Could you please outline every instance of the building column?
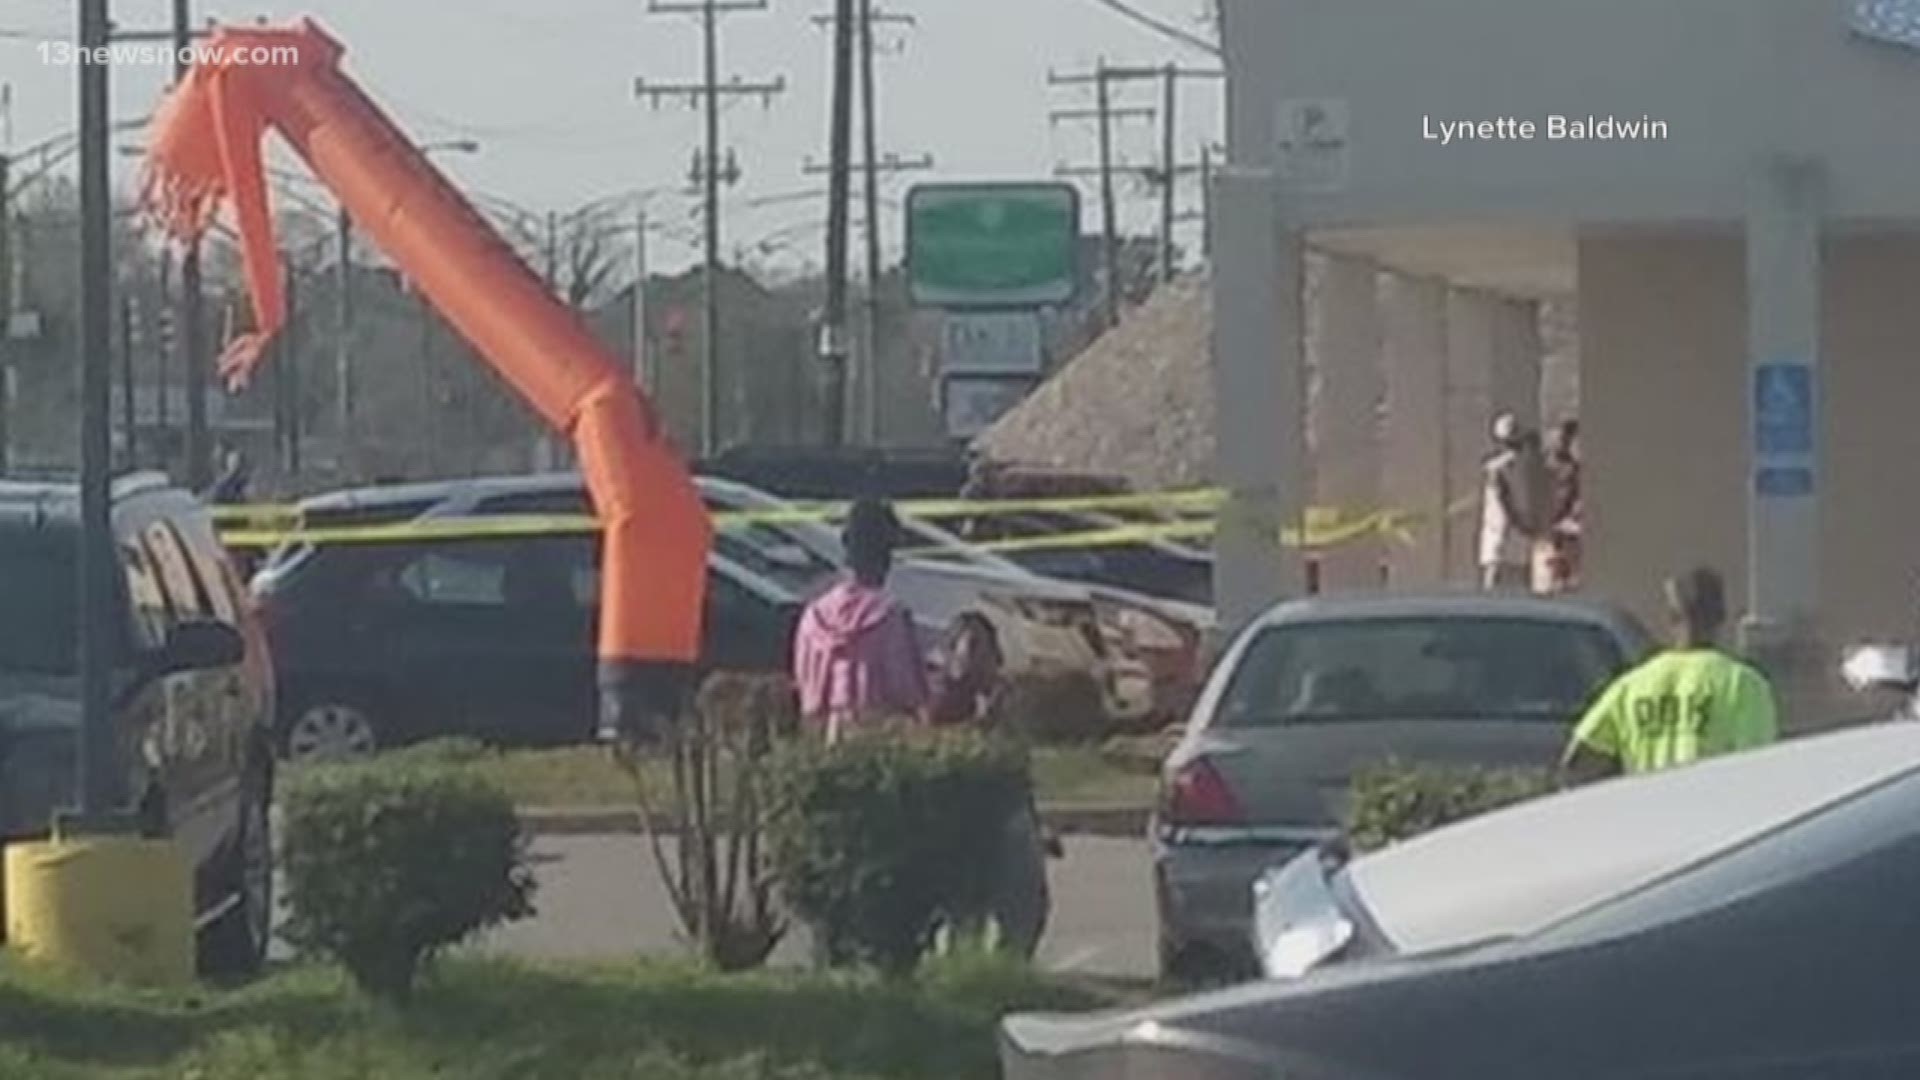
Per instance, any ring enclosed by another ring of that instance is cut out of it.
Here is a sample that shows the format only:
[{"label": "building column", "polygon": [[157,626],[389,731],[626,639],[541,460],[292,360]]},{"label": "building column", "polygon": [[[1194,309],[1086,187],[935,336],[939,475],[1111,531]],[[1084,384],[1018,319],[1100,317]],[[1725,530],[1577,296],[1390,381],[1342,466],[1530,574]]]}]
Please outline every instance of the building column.
[{"label": "building column", "polygon": [[1475,290],[1449,289],[1446,302],[1445,429],[1443,440],[1446,518],[1446,566],[1450,581],[1472,581],[1476,578],[1483,463],[1490,450],[1490,430],[1495,411],[1495,299],[1489,294]]},{"label": "building column", "polygon": [[1754,658],[1773,671],[1787,700],[1802,699],[1828,676],[1819,649],[1819,468],[1821,229],[1822,173],[1812,162],[1776,158],[1755,175],[1746,224],[1749,446],[1748,615],[1742,626],[1742,642]]},{"label": "building column", "polygon": [[1299,594],[1302,579],[1297,549],[1282,546],[1282,531],[1299,521],[1304,503],[1305,392],[1301,307],[1303,245],[1298,229],[1286,219],[1277,181],[1271,173],[1228,169],[1215,179],[1213,380],[1216,398],[1218,476],[1227,493],[1216,533],[1215,603],[1220,634],[1232,635],[1278,600]]},{"label": "building column", "polygon": [[[1328,256],[1320,261],[1307,312],[1309,351],[1317,377],[1311,417],[1314,507],[1338,512],[1337,522],[1358,520],[1381,509],[1381,414],[1385,389],[1381,360],[1382,336],[1379,318],[1379,274],[1372,264],[1346,257]],[[1318,552],[1321,588],[1329,591],[1378,588],[1384,551],[1378,533],[1368,533]]]},{"label": "building column", "polygon": [[1511,412],[1530,428],[1538,430],[1563,418],[1544,416],[1542,408],[1542,370],[1545,351],[1541,334],[1539,305],[1531,300],[1497,299],[1492,307],[1492,364],[1489,394],[1492,413]]},{"label": "building column", "polygon": [[1386,508],[1404,516],[1408,535],[1391,541],[1390,580],[1395,586],[1434,586],[1446,581],[1445,511],[1447,502],[1445,396],[1447,353],[1447,289],[1441,281],[1385,273],[1381,288],[1385,393],[1382,484]]}]

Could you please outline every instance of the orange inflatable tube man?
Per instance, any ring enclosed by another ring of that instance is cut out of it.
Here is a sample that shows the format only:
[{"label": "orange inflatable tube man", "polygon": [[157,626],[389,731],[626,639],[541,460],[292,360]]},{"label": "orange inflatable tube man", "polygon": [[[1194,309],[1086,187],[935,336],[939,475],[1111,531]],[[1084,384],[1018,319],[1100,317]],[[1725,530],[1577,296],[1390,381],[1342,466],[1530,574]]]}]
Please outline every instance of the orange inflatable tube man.
[{"label": "orange inflatable tube man", "polygon": [[710,522],[684,463],[668,442],[651,409],[618,363],[571,308],[560,302],[440,173],[340,70],[341,46],[308,20],[290,28],[222,28],[204,45],[205,59],[171,93],[153,120],[144,197],[151,212],[177,239],[198,237],[224,205],[234,211],[255,318],[253,331],[234,340],[220,361],[230,384],[244,383],[264,356],[263,348],[285,319],[285,301],[262,160],[265,132],[278,131],[336,197],[359,229],[391,257],[440,312],[551,425],[571,437],[604,532],[598,653],[603,730],[644,737],[675,712],[702,641]]}]

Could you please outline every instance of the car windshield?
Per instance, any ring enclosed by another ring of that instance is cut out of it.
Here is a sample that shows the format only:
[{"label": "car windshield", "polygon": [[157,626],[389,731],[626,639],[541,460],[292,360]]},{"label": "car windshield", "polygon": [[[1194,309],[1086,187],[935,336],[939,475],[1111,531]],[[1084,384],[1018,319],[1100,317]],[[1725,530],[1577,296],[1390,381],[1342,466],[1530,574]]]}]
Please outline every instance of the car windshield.
[{"label": "car windshield", "polygon": [[1251,642],[1226,691],[1216,722],[1228,728],[1292,723],[1488,718],[1566,721],[1576,716],[1623,663],[1620,647],[1604,628],[1579,622],[1521,618],[1439,616],[1418,618],[1333,620],[1269,628]]},{"label": "car windshield", "polygon": [[722,518],[715,529],[714,545],[717,552],[742,567],[774,582],[790,593],[805,598],[819,592],[838,575],[837,542],[828,534],[823,536],[800,523],[779,525],[757,522],[744,522]]},{"label": "car windshield", "polygon": [[0,534],[0,605],[0,671],[28,672],[37,674],[66,675],[73,671],[77,629],[75,620],[77,568],[70,535],[40,531]]}]

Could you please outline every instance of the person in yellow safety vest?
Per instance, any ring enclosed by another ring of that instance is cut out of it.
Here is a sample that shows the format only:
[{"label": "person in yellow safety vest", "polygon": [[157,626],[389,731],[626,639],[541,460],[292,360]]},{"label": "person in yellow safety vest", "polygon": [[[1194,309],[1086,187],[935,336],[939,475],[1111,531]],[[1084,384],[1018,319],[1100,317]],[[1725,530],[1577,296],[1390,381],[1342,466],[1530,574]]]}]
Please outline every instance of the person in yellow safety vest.
[{"label": "person in yellow safety vest", "polygon": [[1618,775],[1645,773],[1768,744],[1778,738],[1777,709],[1773,690],[1761,672],[1720,650],[1717,643],[1726,621],[1725,589],[1720,575],[1711,569],[1697,569],[1666,582],[1665,593],[1674,636],[1674,646],[1618,677],[1589,708],[1574,731],[1562,764],[1567,782],[1578,784]]}]

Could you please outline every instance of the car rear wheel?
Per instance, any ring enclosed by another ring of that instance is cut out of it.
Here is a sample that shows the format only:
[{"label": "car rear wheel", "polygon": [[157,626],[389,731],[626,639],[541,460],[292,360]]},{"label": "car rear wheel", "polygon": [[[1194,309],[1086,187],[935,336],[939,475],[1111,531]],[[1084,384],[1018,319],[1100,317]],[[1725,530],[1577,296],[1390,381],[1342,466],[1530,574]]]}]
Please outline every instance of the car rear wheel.
[{"label": "car rear wheel", "polygon": [[265,962],[272,934],[273,906],[273,868],[270,782],[263,779],[249,783],[235,838],[223,861],[219,885],[225,907],[219,917],[202,931],[198,944],[200,973],[213,978],[246,978],[258,973]]},{"label": "car rear wheel", "polygon": [[299,706],[293,712],[283,734],[283,752],[287,761],[304,764],[357,760],[372,755],[379,747],[377,730],[371,715],[360,706],[340,701],[321,700]]}]

